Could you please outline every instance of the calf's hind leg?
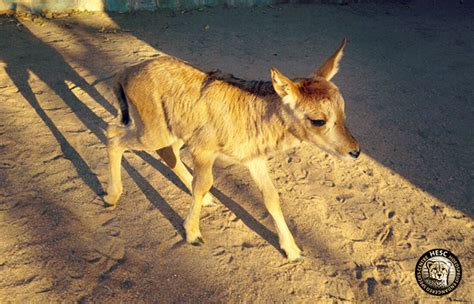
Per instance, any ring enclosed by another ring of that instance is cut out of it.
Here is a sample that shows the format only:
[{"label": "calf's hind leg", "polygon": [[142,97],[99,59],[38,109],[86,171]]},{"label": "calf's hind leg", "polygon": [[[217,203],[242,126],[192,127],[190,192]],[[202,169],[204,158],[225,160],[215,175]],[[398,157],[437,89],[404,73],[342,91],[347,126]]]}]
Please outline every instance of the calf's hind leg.
[{"label": "calf's hind leg", "polygon": [[194,178],[192,182],[192,188],[193,202],[188,215],[185,221],[184,226],[186,234],[186,241],[191,244],[199,246],[203,243],[203,241],[199,226],[200,216],[203,199],[212,186],[213,181],[212,168],[215,157],[213,153],[205,151],[207,152],[196,153],[194,156]]},{"label": "calf's hind leg", "polygon": [[125,152],[126,148],[122,140],[122,136],[114,136],[119,132],[121,127],[115,126],[111,126],[108,130],[108,139],[107,148],[109,163],[109,178],[108,183],[107,194],[104,198],[105,203],[107,204],[110,209],[114,209],[122,193],[123,189],[121,178],[121,162],[124,151]]},{"label": "calf's hind leg", "polygon": [[[157,152],[167,165],[178,177],[183,183],[190,192],[192,192],[192,183],[193,177],[184,164],[181,160],[179,152],[184,143],[180,139],[171,145],[161,149],[157,150]],[[213,196],[209,192],[205,194],[202,203],[203,206],[211,206],[215,205]]]}]

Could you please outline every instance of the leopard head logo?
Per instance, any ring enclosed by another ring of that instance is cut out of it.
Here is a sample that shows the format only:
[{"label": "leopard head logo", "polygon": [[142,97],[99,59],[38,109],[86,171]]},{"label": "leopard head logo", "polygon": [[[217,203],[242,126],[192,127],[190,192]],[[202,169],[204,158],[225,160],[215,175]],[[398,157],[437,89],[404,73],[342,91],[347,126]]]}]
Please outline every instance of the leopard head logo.
[{"label": "leopard head logo", "polygon": [[451,266],[449,263],[441,261],[427,261],[426,263],[427,269],[428,267],[429,278],[433,280],[443,284],[444,285],[448,285],[448,277]]}]

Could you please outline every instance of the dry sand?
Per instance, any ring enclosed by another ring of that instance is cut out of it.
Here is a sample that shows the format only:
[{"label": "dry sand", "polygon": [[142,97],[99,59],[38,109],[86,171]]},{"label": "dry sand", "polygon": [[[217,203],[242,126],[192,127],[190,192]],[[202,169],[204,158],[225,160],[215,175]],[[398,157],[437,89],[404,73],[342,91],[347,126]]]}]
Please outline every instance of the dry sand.
[{"label": "dry sand", "polygon": [[[393,303],[474,301],[473,182],[473,63],[474,45],[473,4],[442,5],[437,1],[425,6],[352,4],[348,6],[292,5],[247,9],[208,9],[183,13],[83,14],[54,20],[0,18],[0,302],[160,303],[207,302],[255,303],[274,302],[366,302]],[[184,59],[205,70],[218,69],[246,78],[269,79],[269,67],[275,66],[292,77],[307,75],[332,52],[343,36],[350,41],[339,73],[335,79],[346,98],[347,122],[366,153],[356,162],[342,163],[307,145],[270,159],[271,173],[280,192],[288,224],[308,257],[303,263],[287,263],[278,247],[274,229],[257,190],[245,168],[220,161],[215,165],[215,191],[219,204],[202,211],[202,230],[206,243],[201,249],[184,244],[181,225],[190,203],[190,195],[154,154],[127,152],[123,164],[124,186],[126,190],[115,212],[105,211],[100,197],[106,185],[107,162],[103,129],[114,117],[111,77],[121,67],[145,60],[164,52]],[[417,259],[427,250],[439,247],[449,249],[460,258],[464,271],[461,285],[449,295],[438,299],[423,292],[415,281],[414,269]]]}]

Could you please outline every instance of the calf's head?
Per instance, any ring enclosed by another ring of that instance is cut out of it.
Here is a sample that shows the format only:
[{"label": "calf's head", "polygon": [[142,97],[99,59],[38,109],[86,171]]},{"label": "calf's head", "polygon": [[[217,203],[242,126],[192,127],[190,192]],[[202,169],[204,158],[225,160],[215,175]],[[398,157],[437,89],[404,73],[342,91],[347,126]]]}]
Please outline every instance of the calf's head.
[{"label": "calf's head", "polygon": [[295,135],[301,140],[309,142],[317,146],[323,150],[342,159],[356,159],[360,153],[360,149],[356,140],[349,131],[345,124],[344,100],[339,90],[335,84],[331,82],[332,77],[337,73],[340,59],[342,58],[344,48],[346,44],[345,38],[341,45],[331,57],[308,78],[291,80],[276,69],[272,68],[271,72],[273,87],[292,116],[291,125]]}]

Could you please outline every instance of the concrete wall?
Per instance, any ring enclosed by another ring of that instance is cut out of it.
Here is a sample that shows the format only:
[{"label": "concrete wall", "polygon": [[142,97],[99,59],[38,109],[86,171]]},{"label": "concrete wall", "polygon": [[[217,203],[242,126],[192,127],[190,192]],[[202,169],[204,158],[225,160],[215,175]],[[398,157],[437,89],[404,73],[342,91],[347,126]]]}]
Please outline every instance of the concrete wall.
[{"label": "concrete wall", "polygon": [[43,10],[58,11],[62,11],[70,9],[84,10],[93,11],[100,11],[104,10],[104,0],[0,0],[0,10],[24,10],[38,12]]},{"label": "concrete wall", "polygon": [[0,11],[5,10],[24,10],[38,12],[45,10],[54,11],[76,10],[103,11],[125,12],[137,10],[149,10],[151,11],[162,8],[173,9],[191,9],[206,6],[212,6],[223,5],[239,7],[240,6],[249,6],[282,3],[308,3],[312,2],[335,3],[360,2],[357,0],[0,0]]}]

